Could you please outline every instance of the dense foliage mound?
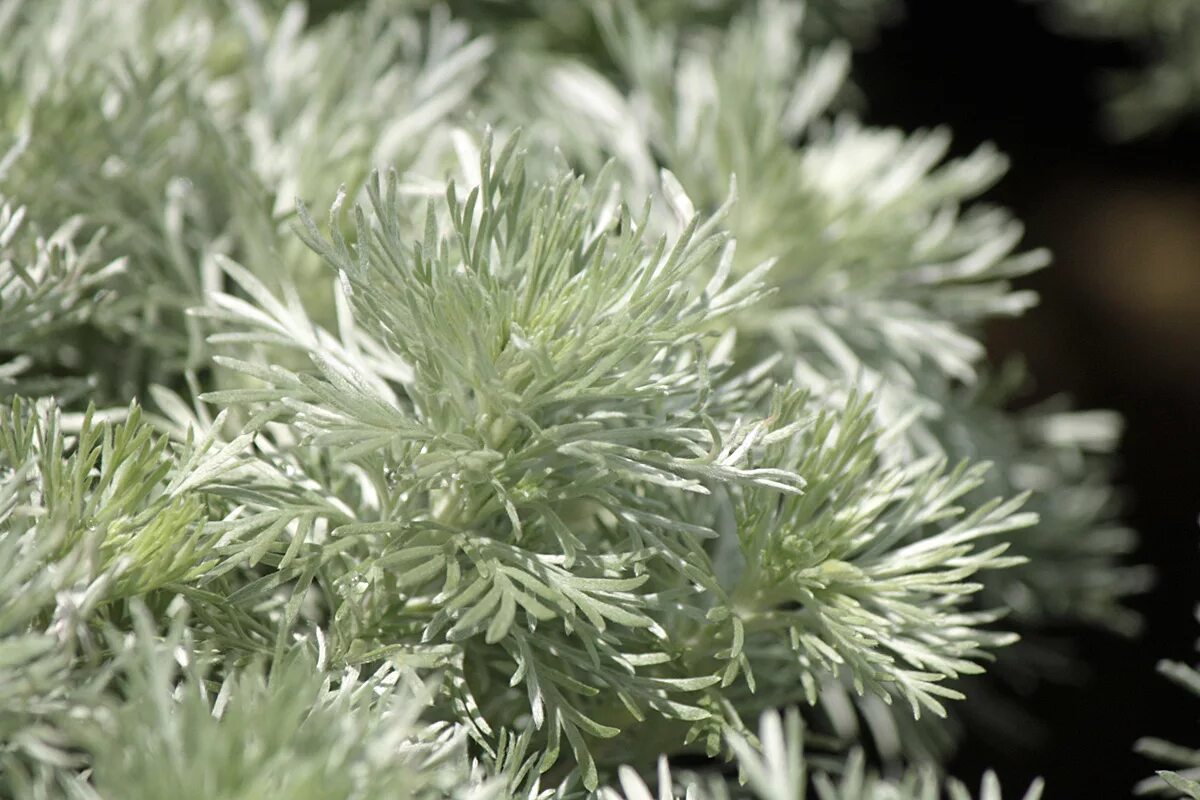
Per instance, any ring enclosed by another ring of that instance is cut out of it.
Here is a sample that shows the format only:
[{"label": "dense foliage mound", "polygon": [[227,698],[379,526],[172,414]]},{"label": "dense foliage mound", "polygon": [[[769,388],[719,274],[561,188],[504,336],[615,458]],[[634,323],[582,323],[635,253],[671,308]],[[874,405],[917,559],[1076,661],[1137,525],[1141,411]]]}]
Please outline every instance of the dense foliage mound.
[{"label": "dense foliage mound", "polygon": [[[1121,562],[1133,539],[1116,521],[1104,462],[1120,427],[1112,414],[1047,406],[1015,414],[1002,410],[1021,381],[1019,366],[989,368],[979,332],[989,318],[1019,314],[1036,299],[1010,282],[1048,262],[1044,252],[1021,250],[1021,224],[978,199],[1006,168],[992,147],[949,160],[947,132],[876,129],[857,120],[846,84],[851,42],[864,41],[892,5],[864,0],[792,2],[462,3],[452,8],[376,0],[311,20],[304,6],[257,0],[14,0],[0,5],[0,660],[0,792],[17,798],[179,798],[604,797],[921,798],[970,796],[938,771],[974,698],[990,691],[978,673],[1037,665],[1035,631],[1048,624],[1137,628],[1122,599],[1145,585],[1145,572]],[[990,776],[979,797],[1000,797]]]}]

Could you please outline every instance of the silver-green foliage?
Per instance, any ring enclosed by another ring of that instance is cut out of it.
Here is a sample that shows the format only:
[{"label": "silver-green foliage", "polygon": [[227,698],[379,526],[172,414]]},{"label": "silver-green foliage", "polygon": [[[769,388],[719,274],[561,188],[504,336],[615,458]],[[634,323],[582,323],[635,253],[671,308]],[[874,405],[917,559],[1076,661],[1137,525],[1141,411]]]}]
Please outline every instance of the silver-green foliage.
[{"label": "silver-green foliage", "polygon": [[989,187],[1004,171],[1004,159],[986,146],[967,158],[941,164],[950,143],[946,131],[907,134],[864,126],[850,115],[829,111],[849,69],[845,47],[805,48],[797,34],[802,15],[796,4],[765,2],[737,17],[727,31],[651,25],[633,9],[598,11],[620,71],[614,82],[574,60],[533,53],[523,65],[534,88],[496,81],[497,106],[591,170],[613,156],[627,173],[634,195],[658,189],[660,165],[671,171],[662,189],[677,183],[698,209],[712,211],[727,198],[731,176],[736,177],[739,198],[727,222],[742,251],[734,270],[745,270],[767,257],[778,259],[769,315],[758,309],[737,322],[751,345],[786,354],[785,367],[804,383],[832,392],[825,384],[860,380],[878,388],[880,413],[894,420],[916,408],[924,416],[938,415],[930,396],[948,378],[971,381],[984,351],[973,326],[988,317],[1020,313],[1034,300],[1028,292],[1013,291],[1008,280],[1045,264],[1044,252],[1015,253],[1022,228],[1002,210],[963,205]]},{"label": "silver-green foliage", "polygon": [[[964,158],[946,159],[950,135],[940,130],[912,133],[868,127],[837,105],[849,66],[847,47],[805,45],[802,35],[803,9],[795,3],[759,2],[722,30],[686,22],[656,23],[628,4],[592,4],[617,69],[605,72],[552,52],[532,50],[511,56],[507,69],[485,84],[502,118],[523,126],[531,140],[563,151],[570,162],[589,170],[613,158],[632,195],[661,190],[683,214],[725,207],[734,175],[737,197],[724,219],[739,245],[731,270],[742,275],[768,257],[777,261],[768,278],[775,292],[733,319],[739,364],[782,354],[776,372],[810,391],[813,400],[840,409],[855,390],[873,390],[872,410],[882,425],[901,433],[881,439],[887,458],[917,464],[927,457],[995,462],[975,500],[1032,491],[1041,522],[1013,538],[1013,553],[1028,557],[1026,564],[980,576],[991,604],[1007,606],[1026,625],[1081,620],[1129,632],[1138,622],[1120,603],[1145,585],[1145,573],[1119,565],[1133,538],[1113,522],[1117,509],[1106,477],[1105,455],[1117,435],[1111,415],[1071,416],[1059,406],[1053,417],[1017,419],[1003,410],[1012,381],[990,375],[980,329],[989,318],[1019,314],[1037,299],[1012,285],[1014,279],[1047,263],[1045,252],[1019,250],[1022,228],[1007,212],[975,201],[1006,169],[1005,159],[986,144]],[[668,229],[674,222],[669,212],[653,220]]]},{"label": "silver-green foliage", "polygon": [[90,412],[67,433],[58,409],[16,401],[0,413],[0,550],[5,558],[0,609],[0,682],[5,687],[0,704],[0,751],[5,762],[1,784],[17,793],[24,784],[45,779],[46,770],[80,765],[80,758],[61,722],[86,715],[97,703],[107,664],[92,623],[103,607],[194,576],[204,557],[205,543],[197,522],[203,511],[195,499],[172,492],[163,484],[173,463],[166,451],[166,441],[138,419],[136,407],[123,424],[98,421]]},{"label": "silver-green foliage", "polygon": [[[76,365],[79,354],[61,346],[61,337],[85,322],[111,295],[106,289],[111,279],[125,267],[120,259],[105,265],[99,259],[99,236],[81,245],[77,241],[81,220],[75,219],[49,232],[39,231],[28,222],[26,208],[6,201],[0,193],[0,374],[0,397],[8,397],[18,392],[71,391],[69,383],[36,375],[37,367]],[[20,375],[31,372],[31,376],[23,381]],[[0,177],[6,164],[0,163]]]},{"label": "silver-green foliage", "polygon": [[[21,798],[255,797],[578,797],[616,778],[631,799],[647,794],[634,772],[662,753],[734,756],[758,797],[802,797],[808,778],[796,720],[786,741],[770,715],[757,741],[745,726],[764,711],[796,703],[847,720],[858,713],[906,735],[962,695],[956,683],[1014,638],[994,624],[1007,606],[1024,619],[1113,619],[1136,580],[1113,567],[1125,534],[1092,535],[1111,515],[1105,484],[1078,453],[1091,440],[1078,426],[1045,425],[1012,447],[1017,423],[961,385],[982,380],[979,322],[1029,305],[1009,282],[1044,260],[1016,250],[1021,229],[1005,212],[966,205],[1004,166],[991,150],[945,164],[946,135],[876,130],[830,112],[847,68],[846,48],[800,49],[824,28],[802,22],[798,4],[764,2],[740,15],[724,35],[690,21],[694,2],[580,7],[602,36],[587,54],[552,48],[554,23],[536,2],[522,26],[478,23],[485,36],[423,4],[376,0],[310,25],[301,4],[16,0],[0,8],[0,140],[12,155],[1,164],[0,339],[0,395],[94,386],[90,400],[127,409],[75,413],[78,396],[14,402],[0,419],[0,599],[0,788]],[[928,765],[896,783],[875,778],[856,755],[836,778],[814,778],[818,798],[933,798],[941,785]],[[849,24],[878,3],[830,0],[811,7]],[[689,790],[700,798],[742,791],[711,775]],[[1077,582],[1044,579],[1082,553],[1087,560]],[[303,205],[334,201],[327,229]],[[51,235],[21,219],[69,220]]]},{"label": "silver-green foliage", "polygon": [[[253,404],[257,425],[286,423],[304,436],[292,448],[326,453],[325,491],[352,490],[357,521],[331,529],[337,553],[321,566],[321,584],[330,588],[334,658],[367,651],[462,672],[448,688],[459,704],[458,716],[489,748],[498,722],[537,731],[547,770],[566,737],[590,789],[598,781],[592,745],[638,722],[663,749],[703,735],[714,752],[726,725],[740,726],[736,683],[785,702],[815,699],[819,677],[844,670],[855,686],[944,714],[937,696],[959,696],[942,681],[976,669],[982,649],[1005,641],[981,628],[993,615],[965,611],[975,571],[1011,565],[1002,542],[976,549],[976,540],[1031,524],[1015,502],[987,502],[965,514],[955,501],[980,483],[981,468],[945,471],[934,458],[890,468],[878,455],[878,431],[864,397],[828,411],[797,390],[774,386],[763,368],[740,374],[725,360],[732,337],[718,338],[719,322],[757,298],[762,269],[726,285],[734,251],[714,219],[693,215],[672,240],[647,234],[649,208],[633,214],[606,178],[540,180],[524,167],[514,137],[494,160],[485,141],[477,186],[462,190],[452,181],[439,201],[405,197],[393,176],[371,187],[371,211],[355,210],[355,243],[344,242],[335,213],[328,241],[306,217],[306,239],[338,272],[344,297],[338,335],[314,329],[295,300],[283,304],[237,264],[225,267],[258,307],[228,295],[216,297],[210,316],[240,333],[216,334],[214,342],[261,348],[302,347],[313,365],[300,373],[251,358],[217,360],[266,386],[209,393],[209,402]],[[695,290],[697,274],[714,276]]]},{"label": "silver-green foliage", "polygon": [[353,671],[330,675],[307,648],[292,650],[268,670],[259,662],[231,672],[192,642],[179,616],[164,641],[158,642],[149,615],[135,607],[135,633],[115,642],[122,668],[113,683],[117,691],[102,706],[96,723],[79,736],[92,758],[92,779],[84,796],[98,800],[145,800],[168,797],[229,800],[280,797],[332,800],[374,800],[378,798],[457,798],[483,800],[500,796],[501,783],[487,782],[471,770],[462,733],[443,727],[423,729],[415,719],[421,703],[394,686],[396,675],[383,669],[364,679]]},{"label": "silver-green foliage", "polygon": [[180,387],[183,371],[201,369],[209,358],[197,328],[181,315],[222,283],[213,259],[220,254],[274,267],[273,254],[287,256],[283,274],[268,270],[269,281],[287,275],[309,286],[316,265],[286,232],[296,196],[330,197],[341,181],[360,186],[373,164],[383,162],[407,168],[438,149],[445,136],[428,136],[471,95],[490,45],[441,13],[420,17],[400,0],[382,0],[308,28],[302,3],[275,13],[264,3],[192,3],[167,0],[44,3],[15,0],[0,11],[0,30],[7,44],[0,59],[0,149],[19,144],[0,178],[0,191],[40,220],[70,220],[84,239],[106,230],[95,251],[101,260],[126,259],[126,273],[113,283],[112,301],[72,345],[81,364],[101,362],[99,398],[120,404],[154,382]]},{"label": "silver-green foliage", "polygon": [[[803,800],[809,796],[820,800],[936,800],[944,796],[949,800],[969,800],[973,796],[965,785],[955,780],[941,781],[932,769],[911,770],[898,779],[883,779],[866,770],[861,753],[854,753],[839,776],[818,772],[811,774],[804,761],[802,729],[798,715],[767,713],[761,719],[756,745],[744,736],[732,735],[729,744],[736,756],[740,779],[744,786],[732,791],[727,782],[696,774],[673,777],[665,760],[659,763],[657,796],[651,792],[642,776],[627,767],[619,771],[619,789],[605,789],[599,795],[607,800],[674,800],[679,797],[694,800],[727,800],[731,797],[747,796],[765,800]],[[1002,800],[1000,786],[995,774],[988,772],[983,779],[979,800]],[[1023,796],[1023,800],[1040,800],[1044,784],[1039,780],[1033,783]]]}]

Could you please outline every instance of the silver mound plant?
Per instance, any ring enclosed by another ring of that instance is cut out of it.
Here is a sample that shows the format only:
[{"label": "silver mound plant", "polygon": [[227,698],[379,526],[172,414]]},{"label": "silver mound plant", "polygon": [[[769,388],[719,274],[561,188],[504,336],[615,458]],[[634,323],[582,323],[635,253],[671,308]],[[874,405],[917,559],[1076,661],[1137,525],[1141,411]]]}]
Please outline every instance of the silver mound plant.
[{"label": "silver mound plant", "polygon": [[[971,791],[940,773],[963,705],[1025,632],[1049,623],[1137,627],[1122,599],[1144,587],[1145,573],[1122,562],[1133,536],[1118,524],[1104,465],[1120,426],[1112,415],[1055,406],[1015,415],[1004,410],[1011,375],[988,367],[980,327],[1035,302],[1011,281],[1048,263],[1044,252],[1022,250],[1020,223],[979,199],[1006,168],[992,147],[948,159],[949,133],[871,128],[843,101],[853,42],[868,37],[889,3],[584,2],[567,15],[549,2],[452,6],[369,0],[322,17],[299,3],[161,0],[9,1],[0,9],[0,551],[0,793],[19,798],[629,798],[968,799]],[[976,797],[999,800],[990,773]]]}]

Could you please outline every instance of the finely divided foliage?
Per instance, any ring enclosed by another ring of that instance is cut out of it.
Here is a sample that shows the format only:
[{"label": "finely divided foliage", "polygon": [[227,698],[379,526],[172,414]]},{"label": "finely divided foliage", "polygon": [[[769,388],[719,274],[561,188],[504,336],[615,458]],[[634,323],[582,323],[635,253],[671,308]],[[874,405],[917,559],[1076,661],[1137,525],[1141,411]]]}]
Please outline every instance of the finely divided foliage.
[{"label": "finely divided foliage", "polygon": [[[315,22],[298,3],[98,2],[0,4],[0,112],[7,155],[0,169],[0,499],[0,623],[0,791],[20,798],[263,797],[643,797],[659,756],[659,796],[797,798],[966,798],[964,787],[941,779],[925,738],[998,649],[1014,640],[1007,621],[1132,619],[1119,602],[1140,580],[1114,564],[1129,537],[1110,528],[1108,493],[1091,460],[1111,425],[1030,424],[1027,438],[983,391],[978,322],[1029,305],[1007,282],[1045,259],[1016,251],[1021,229],[1002,211],[958,207],[987,187],[1003,166],[991,151],[944,164],[945,134],[901,135],[830,115],[849,60],[844,45],[802,51],[834,30],[862,29],[879,2],[817,2],[807,23],[797,3],[765,2],[740,14],[724,33],[695,19],[729,23],[732,3],[582,4],[582,40],[559,38],[561,19],[539,2],[487,13],[375,0]],[[866,727],[884,761],[908,758],[906,778],[883,780],[853,746]],[[672,779],[667,758],[709,756],[714,768]],[[1083,554],[1086,573],[1065,586],[1042,573]],[[314,220],[305,203],[333,206],[327,222]]]},{"label": "finely divided foliage", "polygon": [[[737,755],[741,775],[752,796],[764,800],[802,800],[811,796],[819,800],[936,800],[942,795],[936,774],[931,770],[910,770],[897,781],[884,781],[864,772],[862,754],[856,751],[848,761],[842,775],[835,777],[822,773],[812,776],[812,792],[804,761],[800,718],[792,713],[781,719],[778,714],[770,713],[762,716],[757,748],[742,736],[730,736],[729,745]],[[729,784],[686,773],[679,779],[673,778],[669,765],[662,759],[657,774],[659,800],[686,798],[694,800],[726,800],[730,797]],[[606,800],[650,800],[654,797],[642,776],[626,766],[619,771],[619,790],[606,788],[599,795]],[[979,800],[1002,800],[1000,786],[994,774],[989,772],[983,778]],[[952,779],[946,782],[945,795],[949,800],[970,800],[972,793],[961,783]],[[1044,784],[1039,779],[1023,794],[1023,800],[1040,800]]]},{"label": "finely divided foliage", "polygon": [[[98,259],[99,237],[81,245],[76,241],[81,220],[71,220],[48,233],[40,233],[26,220],[27,208],[9,203],[0,194],[0,337],[4,353],[0,355],[0,392],[7,396],[18,393],[55,392],[67,394],[80,389],[71,382],[31,376],[32,383],[21,381],[21,375],[41,366],[53,365],[71,357],[58,346],[58,337],[84,322],[111,295],[105,292],[106,283],[125,266],[120,259],[105,265]],[[5,169],[0,162],[0,177]]]},{"label": "finely divided foliage", "polygon": [[[227,270],[258,306],[227,295],[214,298],[223,330],[222,343],[305,346],[313,367],[303,372],[220,356],[217,361],[267,385],[215,392],[205,400],[252,404],[257,425],[286,423],[303,433],[300,448],[316,447],[370,484],[371,504],[356,494],[359,521],[330,531],[340,555],[319,573],[333,589],[334,654],[357,650],[444,661],[462,671],[462,713],[486,748],[496,721],[528,718],[547,748],[539,767],[551,767],[565,735],[591,789],[597,778],[590,740],[612,738],[635,720],[650,728],[676,718],[717,749],[721,725],[740,723],[719,689],[766,674],[772,693],[791,683],[790,700],[816,701],[817,677],[845,669],[855,685],[943,714],[937,696],[958,697],[942,680],[976,670],[980,648],[1005,639],[978,629],[988,616],[963,611],[977,569],[1007,566],[1004,542],[976,549],[975,539],[1030,524],[1014,503],[989,503],[964,517],[954,501],[979,482],[980,469],[943,470],[932,459],[889,470],[879,463],[867,401],[857,398],[837,413],[820,410],[806,395],[730,373],[721,341],[704,333],[756,297],[757,273],[725,286],[733,245],[710,231],[719,220],[692,217],[674,240],[647,240],[645,211],[633,216],[603,178],[592,186],[570,175],[547,185],[528,176],[512,139],[493,163],[485,141],[477,185],[462,199],[452,181],[442,202],[405,201],[393,176],[370,186],[371,215],[357,211],[355,246],[343,241],[335,215],[329,242],[305,214],[306,238],[339,273],[347,335],[285,336],[301,311],[277,301],[246,270],[229,263]],[[422,239],[406,242],[401,221],[420,216],[425,205]],[[716,274],[701,290],[689,290],[690,279],[702,270]]]}]

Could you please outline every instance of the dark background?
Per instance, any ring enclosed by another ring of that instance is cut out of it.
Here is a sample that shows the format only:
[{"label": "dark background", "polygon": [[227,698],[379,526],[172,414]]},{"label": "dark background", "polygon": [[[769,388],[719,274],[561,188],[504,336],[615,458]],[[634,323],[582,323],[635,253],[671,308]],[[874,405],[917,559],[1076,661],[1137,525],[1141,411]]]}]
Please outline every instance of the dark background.
[{"label": "dark background", "polygon": [[1143,55],[1124,43],[1082,39],[1053,32],[1043,5],[1016,0],[907,0],[904,18],[884,30],[875,45],[859,55],[855,74],[867,100],[867,121],[910,129],[947,124],[954,132],[956,154],[991,140],[1012,158],[1011,171],[987,199],[1010,207],[1027,224],[1027,246],[1047,246],[1056,254],[1054,266],[1022,282],[1042,294],[1042,304],[1024,319],[995,324],[987,337],[995,357],[1022,351],[1035,378],[1030,400],[1066,393],[1082,407],[1108,407],[1123,413],[1128,425],[1119,456],[1118,480],[1128,495],[1126,519],[1142,535],[1136,561],[1155,565],[1157,586],[1133,605],[1147,617],[1145,631],[1134,641],[1097,633],[1076,636],[1076,651],[1090,672],[1068,686],[1043,686],[1023,703],[1044,721],[1045,730],[1027,732],[1032,748],[971,739],[950,770],[974,785],[988,764],[997,768],[1008,797],[1018,797],[1034,775],[1046,777],[1048,798],[1128,798],[1135,782],[1151,774],[1157,765],[1131,751],[1135,738],[1149,734],[1200,747],[1200,699],[1169,683],[1154,670],[1160,657],[1194,662],[1194,644],[1200,633],[1193,610],[1200,601],[1200,219],[1200,128],[1195,119],[1132,143],[1117,143],[1104,133],[1102,77],[1106,71],[1137,65]]}]

